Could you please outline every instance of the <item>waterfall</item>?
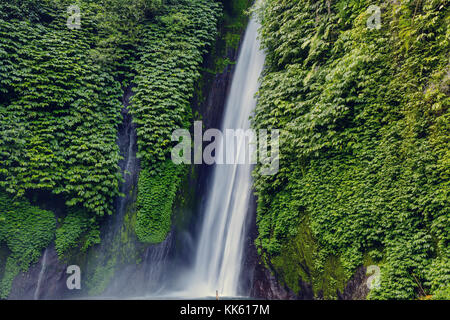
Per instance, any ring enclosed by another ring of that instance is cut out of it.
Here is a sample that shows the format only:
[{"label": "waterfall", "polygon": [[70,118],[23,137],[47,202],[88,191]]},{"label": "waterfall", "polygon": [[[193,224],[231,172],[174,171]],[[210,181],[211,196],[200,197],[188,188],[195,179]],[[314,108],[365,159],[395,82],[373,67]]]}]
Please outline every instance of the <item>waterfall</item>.
[{"label": "waterfall", "polygon": [[34,294],[34,300],[38,300],[39,298],[40,290],[43,278],[47,265],[47,252],[48,248],[46,248],[44,252],[41,264],[41,269],[39,274],[38,279],[37,285]]},{"label": "waterfall", "polygon": [[[211,187],[207,195],[201,230],[196,252],[195,262],[187,286],[187,294],[191,296],[215,296],[216,289],[221,296],[239,296],[239,280],[241,271],[243,248],[246,237],[245,221],[249,203],[252,184],[251,173],[252,167],[250,163],[245,164],[219,164],[214,167],[212,175]],[[225,112],[222,124],[222,133],[227,129],[250,129],[250,117],[256,105],[255,95],[259,85],[259,77],[263,68],[265,55],[260,49],[260,45],[257,35],[259,24],[253,16],[250,21],[245,34],[225,108]],[[240,144],[237,151],[238,155],[246,152],[246,144]],[[223,148],[218,148],[217,158],[223,157]]]}]

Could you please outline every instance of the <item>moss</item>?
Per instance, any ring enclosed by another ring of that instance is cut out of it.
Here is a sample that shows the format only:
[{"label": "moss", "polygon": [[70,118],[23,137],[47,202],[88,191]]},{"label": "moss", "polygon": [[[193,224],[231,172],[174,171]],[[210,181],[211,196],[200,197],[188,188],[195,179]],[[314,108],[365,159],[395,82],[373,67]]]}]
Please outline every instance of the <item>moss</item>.
[{"label": "moss", "polygon": [[182,232],[189,228],[189,224],[192,220],[195,209],[198,204],[198,200],[195,193],[196,189],[195,185],[198,180],[198,171],[199,167],[192,165],[189,169],[191,170],[186,170],[186,174],[182,177],[181,186],[174,202],[173,217],[173,224],[176,230]]},{"label": "moss", "polygon": [[136,222],[136,204],[133,200],[127,207],[123,220],[122,226],[120,230],[113,239],[108,242],[95,247],[90,250],[87,255],[80,255],[77,260],[86,265],[86,284],[87,294],[91,296],[97,296],[103,293],[110,283],[114,276],[116,271],[123,265],[129,263],[139,263],[144,247],[137,242],[137,238],[134,230]]},{"label": "moss", "polygon": [[2,279],[3,278],[6,266],[7,259],[8,257],[11,253],[6,244],[1,244],[0,242],[0,279]]},{"label": "moss", "polygon": [[345,271],[339,258],[330,254],[326,259],[323,270],[318,279],[313,279],[313,285],[315,292],[319,292],[324,299],[337,299],[337,292],[343,292],[348,279],[345,273]]},{"label": "moss", "polygon": [[6,299],[8,296],[11,289],[14,278],[19,274],[20,270],[20,268],[17,262],[14,258],[10,256],[10,257],[7,258],[6,263],[4,274],[2,279],[0,282],[0,299]]},{"label": "moss", "polygon": [[104,292],[113,276],[116,269],[116,257],[111,258],[113,259],[108,260],[107,264],[103,266],[97,265],[92,275],[87,279],[86,284],[88,290],[88,294],[92,296],[99,295]]},{"label": "moss", "polygon": [[127,207],[120,235],[120,246],[121,250],[120,255],[122,263],[132,262],[139,263],[141,254],[143,253],[145,246],[139,244],[137,236],[135,232],[137,221],[137,217],[136,202],[132,201]]},{"label": "moss", "polygon": [[224,7],[224,16],[223,18],[226,32],[224,38],[226,46],[226,49],[237,49],[239,44],[242,31],[244,30],[248,20],[248,16],[246,15],[246,11],[251,5],[253,1],[245,0],[237,0],[235,1],[229,1],[225,2]]},{"label": "moss", "polygon": [[179,188],[185,167],[175,165],[171,160],[167,160],[163,165],[159,173],[153,174],[147,170],[143,169],[140,174],[138,184],[137,213],[137,218],[135,230],[140,241],[153,244],[163,242],[171,228],[172,211],[174,204],[176,193]]},{"label": "moss", "polygon": [[271,263],[276,272],[283,282],[294,292],[301,294],[301,290],[300,283],[303,282],[311,284],[316,297],[322,297],[326,299],[333,299],[337,297],[337,291],[342,292],[345,286],[347,280],[341,263],[338,257],[331,255],[322,260],[318,255],[318,244],[312,233],[309,223],[309,216],[304,216],[298,228],[297,235],[289,240],[285,241],[281,247],[280,254],[271,258]]},{"label": "moss", "polygon": [[82,251],[86,251],[89,246],[100,243],[99,227],[95,219],[84,210],[71,208],[66,216],[63,220],[60,227],[56,231],[55,248],[60,259],[71,249],[81,245]]},{"label": "moss", "polygon": [[102,294],[109,285],[115,274],[116,270],[120,270],[121,266],[132,263],[139,264],[146,246],[138,241],[135,229],[137,219],[136,202],[133,201],[127,206],[121,229],[109,243],[98,246],[89,251],[87,257],[84,258],[86,263],[86,282],[87,294],[91,296],[96,296]]}]

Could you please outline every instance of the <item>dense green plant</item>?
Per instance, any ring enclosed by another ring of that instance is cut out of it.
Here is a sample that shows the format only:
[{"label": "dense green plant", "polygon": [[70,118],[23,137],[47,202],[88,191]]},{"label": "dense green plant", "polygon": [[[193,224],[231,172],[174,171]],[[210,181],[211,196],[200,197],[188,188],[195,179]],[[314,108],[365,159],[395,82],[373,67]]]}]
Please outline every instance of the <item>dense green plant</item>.
[{"label": "dense green plant", "polygon": [[53,239],[56,226],[56,220],[53,213],[38,208],[30,205],[26,200],[12,198],[4,193],[0,193],[0,244],[5,242],[10,252],[7,259],[3,278],[0,282],[0,298],[6,298],[9,293],[13,279],[21,271],[26,271],[31,263],[35,263],[39,258],[43,249],[47,247]]},{"label": "dense green plant", "polygon": [[55,248],[59,256],[61,257],[70,249],[78,246],[80,238],[84,235],[84,242],[81,247],[82,250],[86,250],[90,246],[100,242],[100,234],[96,219],[90,216],[87,212],[75,209],[71,209],[64,219],[60,227],[56,231]]},{"label": "dense green plant", "polygon": [[[120,117],[122,88],[127,86],[133,81],[137,86],[132,108],[134,120],[138,125],[139,150],[142,170],[139,182],[138,212],[137,221],[132,224],[141,240],[153,243],[163,241],[170,228],[173,203],[185,170],[167,161],[171,146],[170,137],[173,130],[180,127],[189,128],[191,117],[190,101],[205,50],[214,38],[220,6],[212,0],[173,1],[149,0],[108,0],[98,1],[82,0],[74,2],[69,0],[14,0],[0,3],[0,187],[7,194],[18,197],[46,192],[62,196],[66,203],[65,212],[57,229],[43,217],[35,239],[55,239],[55,248],[60,258],[72,253],[74,248],[83,250],[100,241],[99,216],[112,213],[114,200],[119,194],[118,184],[122,178],[118,166],[120,158],[116,141]],[[12,281],[20,269],[24,270],[39,257],[39,251],[49,244],[43,242],[38,246],[31,242],[33,257],[25,261],[28,252],[14,253],[15,247],[10,248],[13,253],[0,264],[4,275],[1,285],[1,298],[8,295]],[[128,244],[127,239],[115,239],[111,259],[107,260],[107,275],[103,276],[102,267],[94,272],[89,290],[93,293],[99,293],[114,273],[119,240]],[[65,25],[68,17],[67,6],[77,4],[81,12],[81,29],[71,30]],[[28,211],[18,212],[13,220],[10,215],[0,218],[8,226],[12,223],[20,224],[28,218]],[[0,243],[4,240],[9,249],[11,233],[6,228],[0,228]],[[7,210],[9,203],[0,202],[0,210]],[[38,210],[36,219],[44,214]],[[23,239],[26,249],[28,239]]]},{"label": "dense green plant", "polygon": [[0,4],[0,19],[7,20],[12,19],[16,19],[21,20],[26,19],[35,22],[47,23],[53,20],[57,10],[57,0],[10,0],[6,1],[2,1]]},{"label": "dense green plant", "polygon": [[[367,1],[268,1],[260,12],[262,24],[262,41],[267,53],[266,66],[254,120],[254,128],[283,128],[279,173],[274,176],[260,176],[255,170],[255,186],[258,199],[258,217],[259,238],[257,243],[266,262],[272,265],[294,290],[299,279],[317,282],[328,281],[326,267],[329,257],[337,257],[347,280],[367,258],[381,266],[381,288],[370,291],[370,298],[410,299],[430,294],[438,298],[448,293],[450,273],[448,190],[449,186],[449,126],[448,109],[449,101],[449,1],[403,1],[399,3],[378,3],[382,10],[382,26],[380,30],[367,28],[366,22],[370,15],[366,9],[374,3]],[[308,262],[310,275],[288,269],[291,264],[278,263],[290,251],[296,260]],[[307,249],[291,250],[299,238],[309,240],[311,246],[317,246],[316,254],[303,257]],[[335,291],[318,286],[316,294],[331,298],[336,296]],[[308,227],[299,227],[307,216]],[[305,236],[310,227],[313,238]],[[343,289],[337,282],[334,289]]]},{"label": "dense green plant", "polygon": [[167,8],[165,13],[157,17],[155,23],[145,24],[140,45],[139,61],[136,66],[137,74],[134,81],[137,85],[130,108],[135,122],[138,126],[137,130],[139,151],[138,155],[142,160],[138,191],[138,213],[136,231],[140,241],[153,242],[162,242],[170,229],[172,209],[177,189],[181,182],[183,170],[173,168],[173,165],[167,163],[173,144],[171,137],[173,130],[180,128],[189,128],[192,117],[190,101],[194,93],[194,82],[200,75],[199,70],[206,48],[215,37],[217,17],[220,11],[217,3],[205,0],[181,1]]},{"label": "dense green plant", "polygon": [[130,106],[135,122],[138,126],[138,135],[139,155],[151,170],[159,170],[153,164],[162,162],[170,155],[171,135],[174,129],[188,127],[192,117],[190,103],[194,90],[194,82],[200,75],[198,70],[207,47],[214,38],[217,18],[219,8],[215,2],[204,0],[180,1],[180,4],[169,7],[171,9],[165,15],[159,16],[156,23],[147,24],[143,33],[140,46],[140,59],[136,67],[138,73],[135,79],[137,86]]},{"label": "dense green plant", "polygon": [[9,193],[21,196],[28,190],[38,189],[64,195],[69,206],[82,205],[88,211],[101,215],[111,212],[113,198],[118,195],[118,182],[121,177],[118,166],[119,155],[116,143],[116,127],[119,121],[120,101],[120,84],[113,79],[109,68],[96,64],[88,54],[91,46],[91,29],[88,24],[80,30],[71,30],[66,27],[64,16],[60,16],[47,26],[27,21],[10,21],[0,20],[0,53],[2,57],[0,64],[0,136],[0,186]]},{"label": "dense green plant", "polygon": [[[121,106],[120,100],[123,87],[134,81],[137,87],[132,109],[134,120],[138,125],[139,147],[142,169],[138,205],[139,211],[136,231],[142,241],[161,242],[170,228],[172,205],[185,170],[166,161],[170,151],[170,134],[178,127],[188,128],[191,117],[190,100],[205,49],[214,38],[219,7],[214,1],[200,0],[184,1],[134,0],[73,1],[65,0],[14,0],[0,3],[0,188],[8,194],[18,197],[44,191],[62,196],[66,202],[66,214],[56,231],[55,248],[60,257],[77,247],[84,249],[99,242],[99,216],[112,213],[114,200],[119,194],[118,184],[121,179],[118,163],[120,157],[116,142]],[[38,258],[33,250],[33,259],[22,262],[24,254],[11,254],[2,266],[4,273],[2,285],[2,297],[6,297],[13,279],[19,270]],[[66,25],[68,15],[67,6],[77,4],[81,12],[81,29],[70,30]],[[47,225],[48,228],[37,229],[39,236],[55,235],[54,225]],[[4,229],[0,229],[0,242],[11,235]],[[14,219],[17,223],[26,218],[25,213],[18,213]],[[96,283],[107,278],[94,276]],[[0,209],[6,210],[6,202],[1,202]]]},{"label": "dense green plant", "polygon": [[140,240],[149,243],[158,243],[163,241],[171,228],[171,223],[172,211],[176,193],[180,185],[181,181],[180,177],[185,171],[183,166],[178,166],[167,160],[161,168],[161,172],[157,174],[151,174],[147,169],[141,172],[138,184],[137,212],[136,233]]}]

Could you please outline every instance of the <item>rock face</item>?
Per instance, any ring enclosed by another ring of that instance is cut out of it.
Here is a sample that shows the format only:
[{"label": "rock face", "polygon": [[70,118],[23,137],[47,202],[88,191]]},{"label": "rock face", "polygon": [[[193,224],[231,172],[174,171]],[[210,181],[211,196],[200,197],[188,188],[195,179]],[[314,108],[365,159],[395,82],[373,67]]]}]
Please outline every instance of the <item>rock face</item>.
[{"label": "rock face", "polygon": [[342,293],[338,293],[338,298],[345,300],[365,300],[369,292],[369,289],[367,285],[368,276],[366,274],[366,268],[362,266],[358,268],[354,275],[348,282],[346,287]]},{"label": "rock face", "polygon": [[[202,101],[198,101],[202,98],[198,95],[194,96],[193,107],[194,112],[201,113],[204,130],[211,128],[220,128],[225,106],[227,96],[231,86],[231,83],[234,72],[234,65],[230,64],[224,68],[223,72],[213,75],[204,72],[203,77],[204,85],[202,95],[205,99]],[[208,187],[208,179],[212,171],[212,166],[202,164],[198,169],[198,176],[196,188],[196,195],[205,195]],[[229,60],[234,62],[238,59],[239,49],[229,49],[226,56]],[[204,68],[214,68],[214,56],[209,56],[204,64]],[[201,207],[201,201],[204,199],[198,199]]]},{"label": "rock face", "polygon": [[[269,265],[269,269],[265,267],[258,254],[255,243],[258,233],[255,216],[256,203],[253,200],[253,206],[250,206],[248,218],[249,230],[246,249],[246,258],[243,270],[245,270],[242,281],[244,286],[243,291],[248,293],[250,297],[265,299],[300,300],[324,299],[321,292],[314,292],[311,284],[305,281],[299,280],[299,292],[294,292],[277,280],[282,278],[277,275],[275,269]],[[336,291],[337,300],[365,300],[369,292],[367,281],[366,268],[361,266],[347,283],[343,292]]]},{"label": "rock face", "polygon": [[[116,238],[120,236],[123,231],[124,217],[127,210],[136,199],[136,189],[139,170],[139,161],[136,157],[137,148],[136,139],[136,128],[127,109],[132,95],[132,86],[125,88],[122,101],[123,105],[121,113],[124,122],[119,126],[117,141],[122,159],[119,163],[125,181],[121,184],[120,191],[126,195],[115,200],[115,214],[106,218],[101,226],[102,242],[99,246],[92,248],[86,253],[78,253],[67,258],[67,263],[59,260],[53,244],[47,248],[37,263],[31,266],[27,272],[19,274],[14,280],[10,294],[8,299],[52,299],[73,298],[79,296],[86,296],[87,293],[83,285],[81,290],[67,290],[66,281],[69,275],[65,273],[69,264],[74,264],[80,266],[82,283],[86,283],[86,275],[91,260],[97,260],[99,265],[109,263],[111,248],[117,243]],[[45,209],[55,212],[57,217],[64,217],[64,201],[45,195],[39,195],[39,205]],[[94,255],[88,255],[93,251]]]},{"label": "rock face", "polygon": [[280,284],[275,276],[266,268],[257,252],[255,241],[257,237],[256,214],[256,200],[253,198],[250,206],[247,220],[247,224],[249,229],[245,250],[245,258],[243,270],[247,271],[242,274],[243,292],[246,292],[248,296],[256,298],[281,300],[304,299],[308,299],[313,297],[312,290],[302,290],[302,292],[307,292],[311,291],[311,297],[299,297],[288,288]]},{"label": "rock face", "polygon": [[[42,299],[58,299],[66,297],[69,292],[66,285],[67,273],[66,275],[67,266],[59,261],[53,245],[46,249],[47,250],[46,259],[44,259],[44,254],[36,264],[32,265],[26,273],[21,273],[14,279],[11,292],[8,298],[12,300],[25,299],[25,300]],[[38,288],[38,283],[40,282],[39,291]]]}]

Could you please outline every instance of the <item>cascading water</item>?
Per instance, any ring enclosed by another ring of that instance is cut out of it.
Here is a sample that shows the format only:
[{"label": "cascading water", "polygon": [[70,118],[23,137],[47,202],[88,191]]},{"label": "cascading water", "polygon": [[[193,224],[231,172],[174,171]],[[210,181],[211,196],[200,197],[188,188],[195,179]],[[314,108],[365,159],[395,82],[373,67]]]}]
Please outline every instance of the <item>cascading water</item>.
[{"label": "cascading water", "polygon": [[41,265],[41,269],[39,273],[38,280],[35,292],[34,293],[34,300],[38,300],[39,299],[40,291],[44,274],[47,266],[47,252],[48,248],[46,248],[44,252]]},{"label": "cascading water", "polygon": [[[251,176],[252,165],[248,164],[219,164],[214,168],[211,187],[207,198],[200,236],[197,247],[195,262],[192,272],[188,277],[187,296],[214,296],[217,290],[221,296],[237,296],[239,292],[239,280],[241,272],[243,248],[246,236],[245,222],[249,203],[252,183]],[[255,95],[258,89],[259,84],[258,80],[263,68],[265,56],[261,50],[257,35],[259,25],[255,18],[252,18],[247,27],[225,109],[225,113],[221,129],[248,129],[250,125],[250,116],[256,105]],[[236,159],[246,151],[246,143],[238,145]],[[224,158],[224,151],[219,147],[217,153],[217,158]]]}]

